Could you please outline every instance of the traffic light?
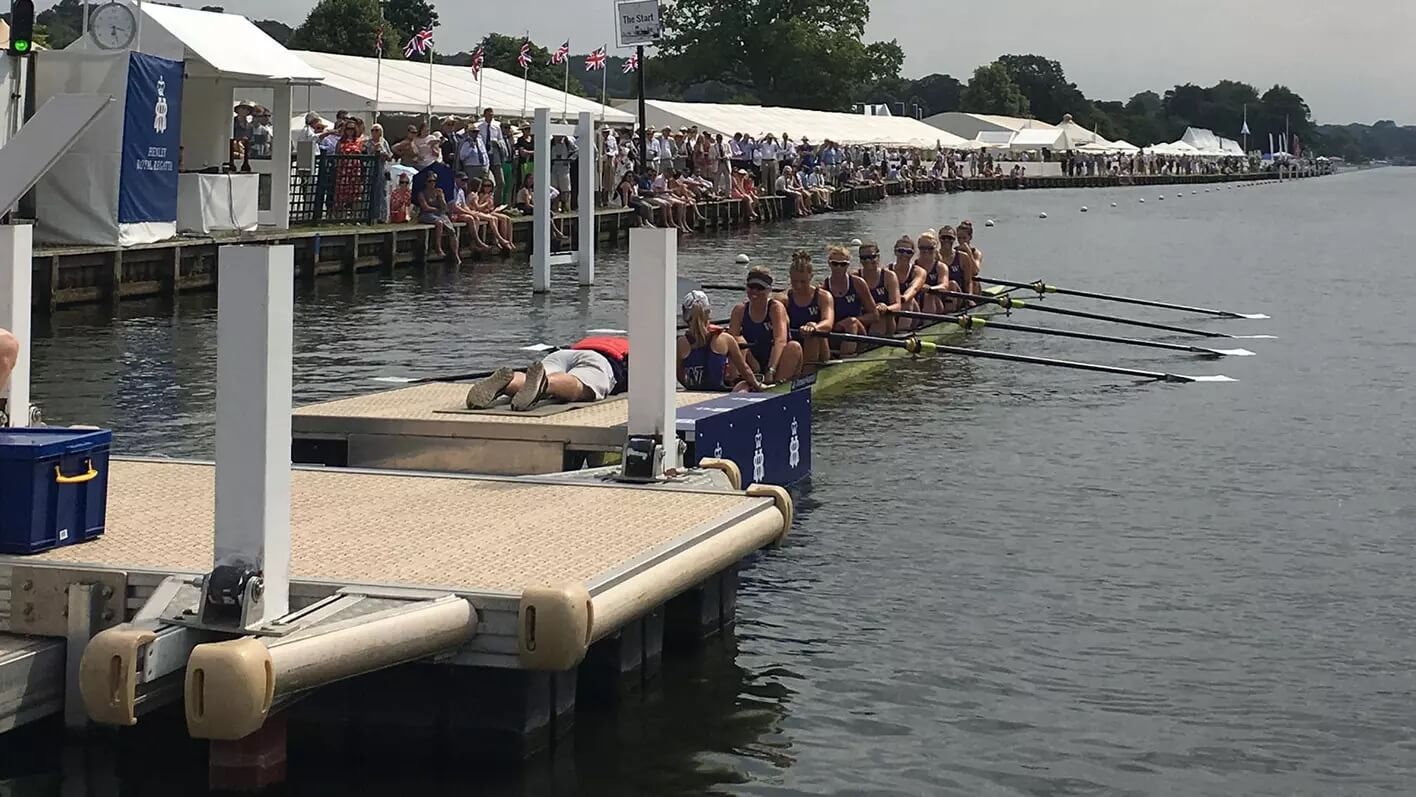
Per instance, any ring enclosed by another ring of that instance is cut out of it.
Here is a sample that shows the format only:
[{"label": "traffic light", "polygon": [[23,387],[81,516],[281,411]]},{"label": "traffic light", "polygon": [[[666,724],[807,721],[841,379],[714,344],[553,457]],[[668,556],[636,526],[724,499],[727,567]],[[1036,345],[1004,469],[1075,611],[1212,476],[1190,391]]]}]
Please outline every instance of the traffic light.
[{"label": "traffic light", "polygon": [[10,31],[9,48],[12,53],[23,56],[29,55],[33,49],[33,33],[35,12],[33,0],[12,0],[12,6],[10,22]]}]

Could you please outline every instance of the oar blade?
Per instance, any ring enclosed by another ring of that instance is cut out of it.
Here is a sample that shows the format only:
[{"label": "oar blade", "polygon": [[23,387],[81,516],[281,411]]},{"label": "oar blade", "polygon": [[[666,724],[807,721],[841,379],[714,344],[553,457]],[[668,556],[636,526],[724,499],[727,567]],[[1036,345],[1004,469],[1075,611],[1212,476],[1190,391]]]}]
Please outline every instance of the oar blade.
[{"label": "oar blade", "polygon": [[1237,382],[1239,380],[1223,375],[1210,375],[1208,376],[1184,376],[1182,380],[1195,383],[1216,383]]},{"label": "oar blade", "polygon": [[1261,335],[1233,335],[1227,336],[1233,339],[1264,340],[1273,340],[1278,339],[1277,336],[1259,334]]},{"label": "oar blade", "polygon": [[1210,349],[1220,356],[1247,357],[1252,356],[1256,356],[1255,352],[1245,349],[1240,348],[1238,349]]},{"label": "oar blade", "polygon": [[1272,318],[1269,315],[1260,313],[1234,313],[1234,316],[1245,319],[1254,320],[1266,320]]},{"label": "oar blade", "polygon": [[558,347],[543,343],[538,343],[520,347],[521,351],[541,353],[555,350]]},{"label": "oar blade", "polygon": [[412,384],[421,380],[409,377],[387,376],[382,376],[380,377],[375,377],[370,381],[392,384]]}]

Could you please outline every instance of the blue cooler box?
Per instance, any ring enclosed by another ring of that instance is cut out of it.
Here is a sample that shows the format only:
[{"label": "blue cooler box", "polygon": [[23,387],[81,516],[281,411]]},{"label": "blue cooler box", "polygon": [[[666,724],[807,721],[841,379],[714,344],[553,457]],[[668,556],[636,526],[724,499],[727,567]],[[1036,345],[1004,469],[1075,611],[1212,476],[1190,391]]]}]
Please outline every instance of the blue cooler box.
[{"label": "blue cooler box", "polygon": [[31,554],[96,538],[103,533],[105,525],[109,456],[112,434],[107,430],[38,427],[32,428],[0,429],[0,554]]}]

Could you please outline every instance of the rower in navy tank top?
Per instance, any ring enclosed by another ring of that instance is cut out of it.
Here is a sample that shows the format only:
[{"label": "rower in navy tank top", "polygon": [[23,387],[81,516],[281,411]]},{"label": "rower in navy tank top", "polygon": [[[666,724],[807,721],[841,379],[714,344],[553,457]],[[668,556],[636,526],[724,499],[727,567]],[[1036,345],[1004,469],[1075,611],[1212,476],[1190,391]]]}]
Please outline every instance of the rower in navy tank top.
[{"label": "rower in navy tank top", "polygon": [[805,306],[798,305],[795,296],[790,291],[786,298],[786,304],[790,329],[799,330],[804,324],[814,324],[821,321],[821,309],[819,299],[820,295],[818,291],[813,290],[811,301]]},{"label": "rower in navy tank top", "polygon": [[871,288],[871,294],[877,305],[885,305],[889,303],[889,297],[886,280],[886,273],[882,270],[878,275],[877,284]]},{"label": "rower in navy tank top", "polygon": [[845,294],[838,294],[828,281],[828,288],[832,293],[834,301],[834,314],[838,323],[842,320],[848,318],[858,318],[862,313],[860,298],[857,293],[854,280],[847,277]]},{"label": "rower in navy tank top", "polygon": [[749,351],[761,367],[765,369],[770,360],[774,342],[771,320],[771,303],[764,308],[762,319],[754,319],[751,302],[744,302],[740,304],[741,309],[740,333]]}]

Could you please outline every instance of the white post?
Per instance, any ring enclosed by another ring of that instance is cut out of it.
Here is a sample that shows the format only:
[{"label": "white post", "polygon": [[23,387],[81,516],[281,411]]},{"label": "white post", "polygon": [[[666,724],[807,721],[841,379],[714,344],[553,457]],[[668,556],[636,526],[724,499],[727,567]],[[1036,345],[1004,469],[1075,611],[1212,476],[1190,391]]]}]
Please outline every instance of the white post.
[{"label": "white post", "polygon": [[551,212],[549,196],[550,174],[550,108],[535,109],[533,129],[534,145],[533,244],[533,293],[545,293],[550,291],[551,233]]},{"label": "white post", "polygon": [[595,258],[597,241],[595,225],[596,215],[596,179],[598,171],[597,144],[593,115],[589,112],[580,112],[577,127],[579,158],[578,253],[577,259],[579,284],[584,285],[593,285],[595,276]]},{"label": "white post", "polygon": [[677,289],[677,232],[665,229],[631,228],[630,233],[629,316],[628,321],[633,370],[629,391],[628,432],[630,436],[659,436],[664,449],[664,469],[678,469],[681,465],[676,433],[675,364]]},{"label": "white post", "polygon": [[215,443],[217,457],[215,495],[215,565],[250,566],[261,572],[264,587],[262,614],[247,616],[254,625],[288,613],[290,542],[292,361],[294,264],[292,245],[274,246],[221,246],[218,259],[218,400]]},{"label": "white post", "polygon": [[30,410],[31,312],[32,225],[20,225],[0,225],[0,329],[9,330],[16,338],[20,347],[18,360],[10,376],[8,388],[0,384],[0,397],[8,396],[8,414],[10,427],[28,427]]},{"label": "white post", "polygon": [[290,145],[292,108],[293,108],[292,87],[289,83],[274,86],[272,108],[274,112],[271,172],[270,210],[267,217],[270,224],[278,229],[288,229],[290,225],[290,185],[293,168]]}]

